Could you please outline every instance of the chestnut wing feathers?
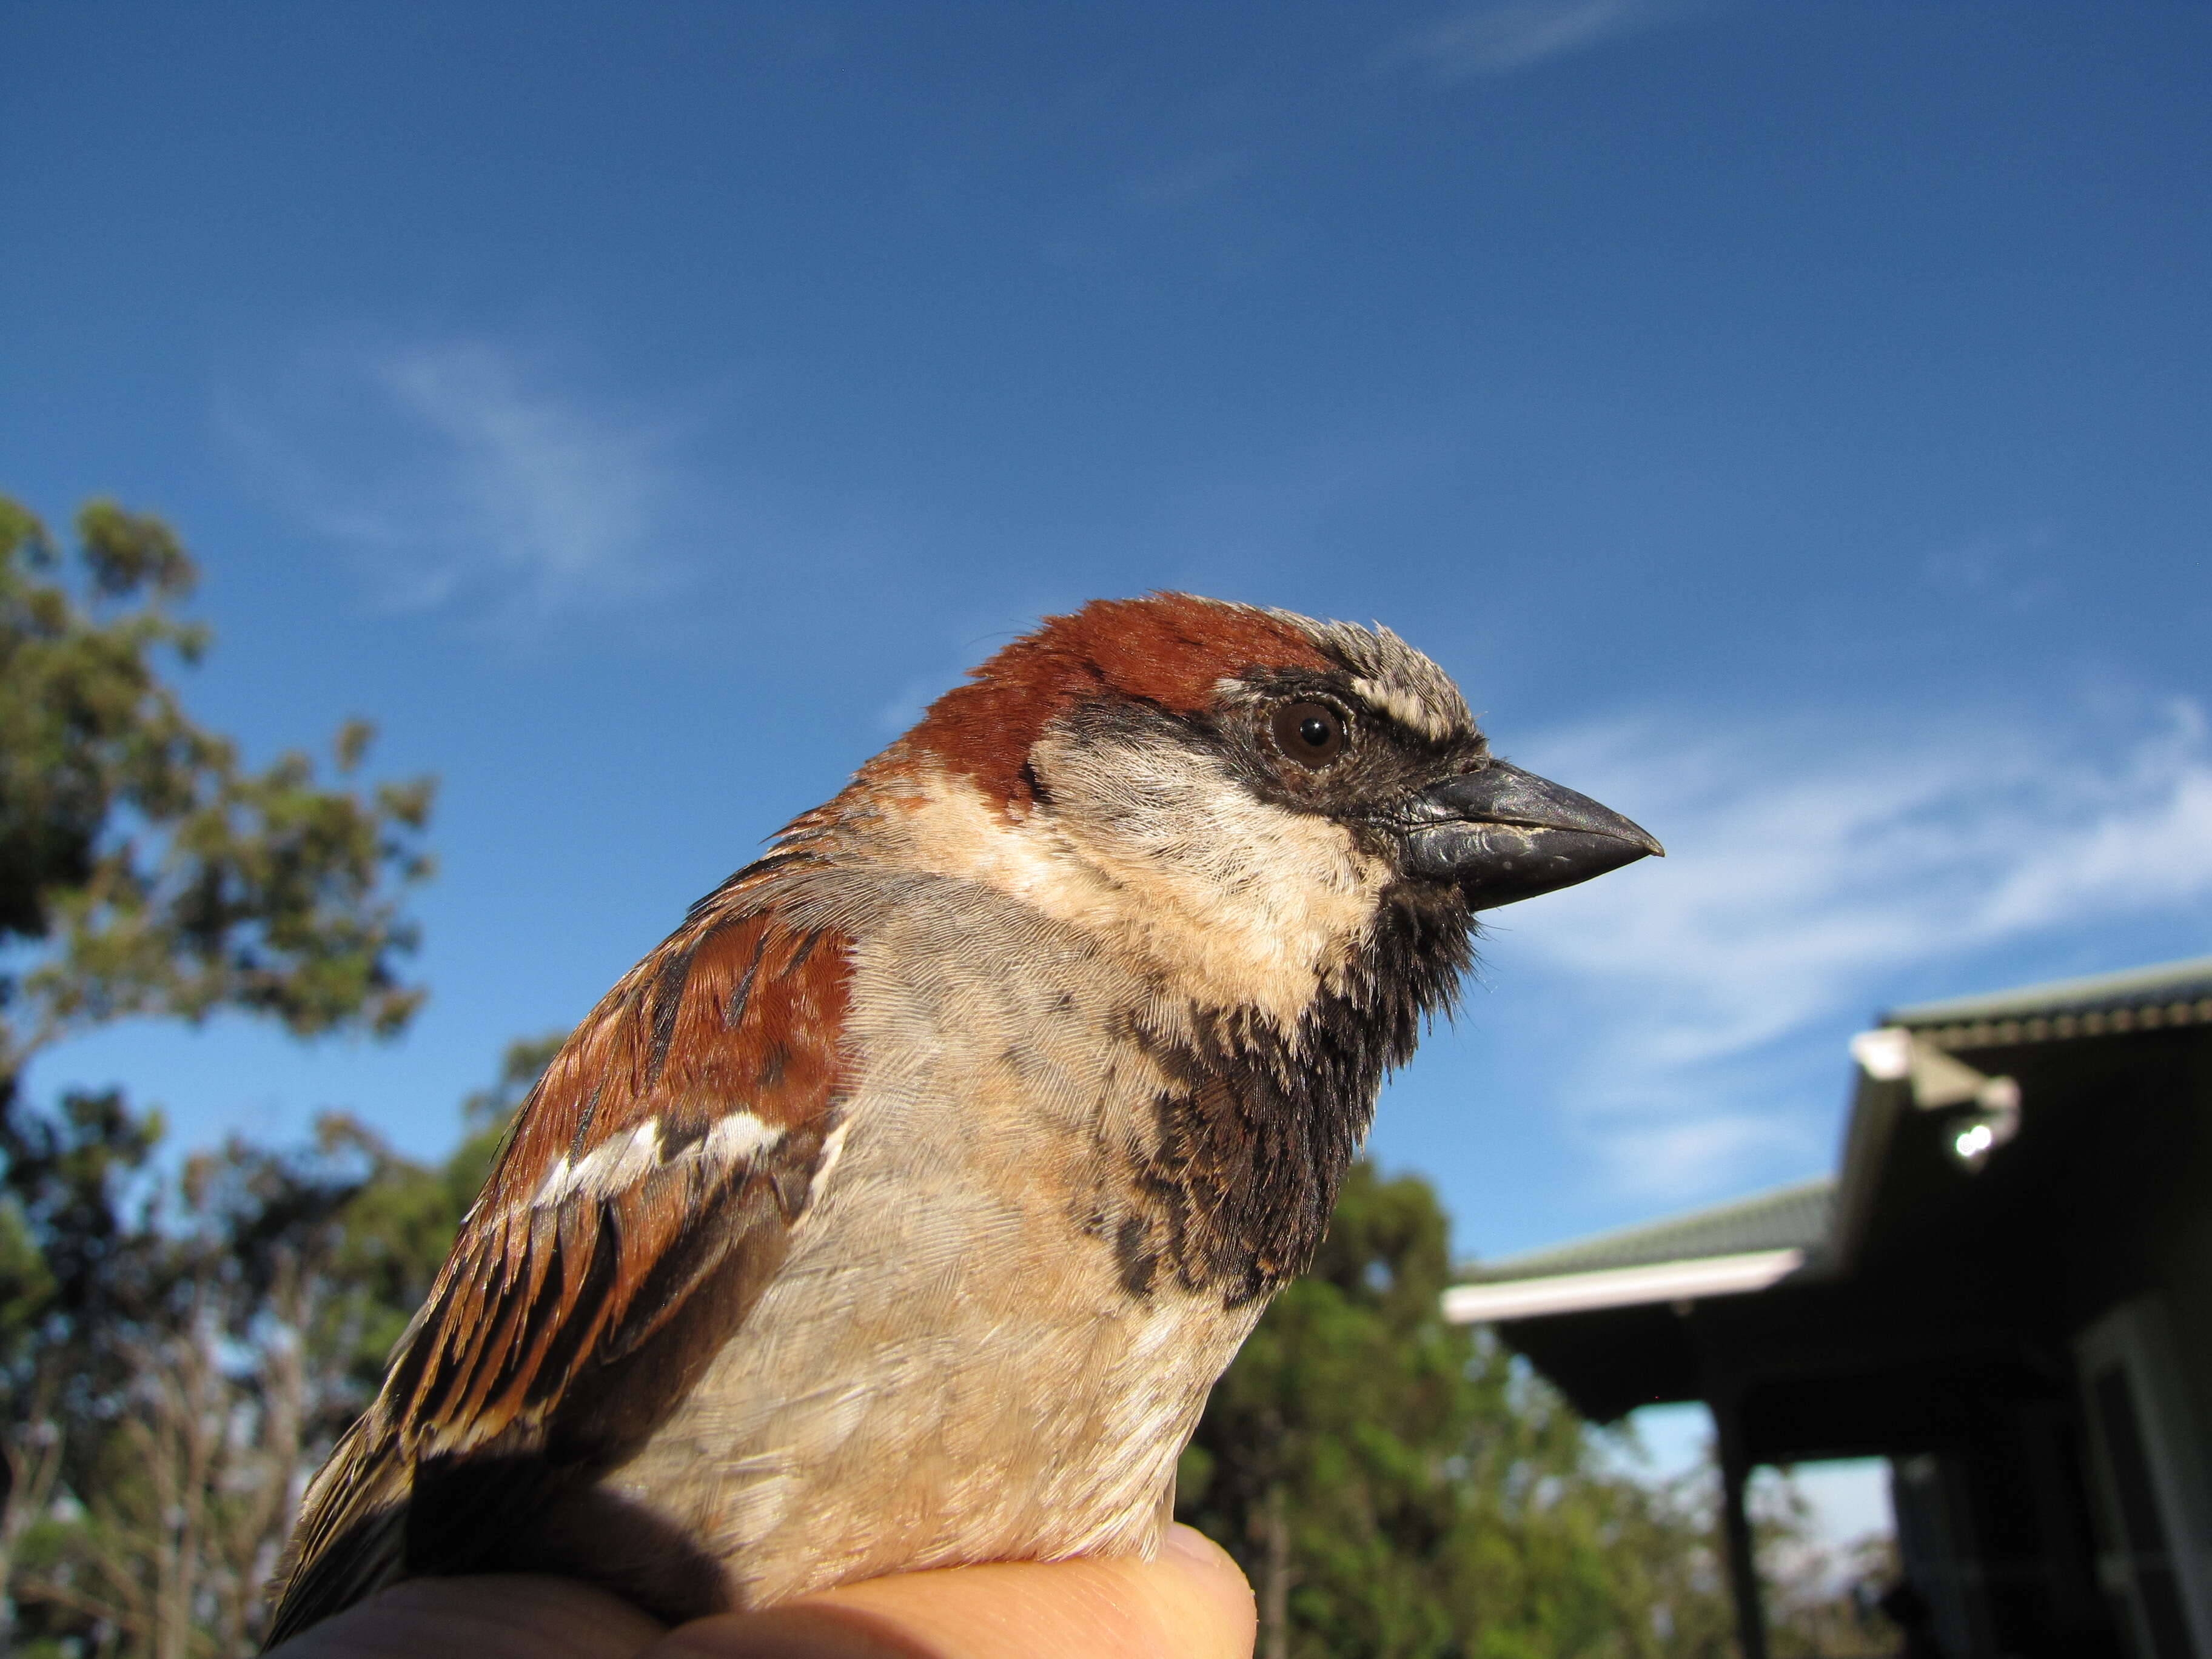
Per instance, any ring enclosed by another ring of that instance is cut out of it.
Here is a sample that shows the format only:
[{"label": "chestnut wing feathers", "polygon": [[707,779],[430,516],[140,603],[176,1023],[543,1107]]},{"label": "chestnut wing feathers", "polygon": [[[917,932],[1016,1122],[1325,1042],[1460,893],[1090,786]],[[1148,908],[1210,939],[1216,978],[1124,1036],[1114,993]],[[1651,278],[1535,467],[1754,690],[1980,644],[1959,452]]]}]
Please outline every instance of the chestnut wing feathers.
[{"label": "chestnut wing feathers", "polygon": [[565,1045],[529,1098],[425,1305],[398,1346],[385,1387],[308,1492],[269,1640],[274,1644],[428,1563],[447,1571],[529,1565],[501,1553],[552,1492],[620,1460],[690,1389],[775,1273],[838,1127],[848,940],[834,931],[791,927],[739,882],[725,888],[613,989]]}]

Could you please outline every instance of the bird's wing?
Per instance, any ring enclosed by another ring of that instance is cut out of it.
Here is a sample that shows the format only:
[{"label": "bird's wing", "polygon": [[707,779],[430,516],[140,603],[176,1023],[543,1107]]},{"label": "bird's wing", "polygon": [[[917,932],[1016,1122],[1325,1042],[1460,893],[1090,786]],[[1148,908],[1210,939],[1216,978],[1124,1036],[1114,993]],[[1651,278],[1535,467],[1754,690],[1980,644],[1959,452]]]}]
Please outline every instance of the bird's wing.
[{"label": "bird's wing", "polygon": [[425,1305],[398,1346],[384,1389],[308,1492],[270,1639],[274,1643],[413,1570],[466,1571],[526,1507],[639,1442],[686,1392],[757,1300],[834,1155],[839,1130],[848,941],[836,931],[795,927],[738,880],[720,891],[611,992],[560,1051],[527,1102]]}]

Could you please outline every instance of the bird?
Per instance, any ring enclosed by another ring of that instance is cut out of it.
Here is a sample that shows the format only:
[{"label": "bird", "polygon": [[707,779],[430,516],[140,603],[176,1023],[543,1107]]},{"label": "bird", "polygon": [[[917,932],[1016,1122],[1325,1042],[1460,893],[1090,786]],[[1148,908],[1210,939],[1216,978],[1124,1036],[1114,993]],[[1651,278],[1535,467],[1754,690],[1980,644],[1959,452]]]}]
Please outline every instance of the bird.
[{"label": "bird", "polygon": [[1444,670],[1390,631],[1182,593],[1093,601],[1006,644],[822,805],[702,899],[575,1028],[526,1099],[379,1393],[312,1482],[276,1580],[270,1646],[404,1578],[487,1571],[558,1572],[599,1584],[666,1620],[753,1608],[890,1571],[998,1560],[1151,1554],[1171,1515],[1176,1465],[1212,1386],[1274,1293],[1310,1264],[1388,1073],[1460,992],[1480,912],[1593,878],[1663,848],[1626,817],[1498,757]]}]

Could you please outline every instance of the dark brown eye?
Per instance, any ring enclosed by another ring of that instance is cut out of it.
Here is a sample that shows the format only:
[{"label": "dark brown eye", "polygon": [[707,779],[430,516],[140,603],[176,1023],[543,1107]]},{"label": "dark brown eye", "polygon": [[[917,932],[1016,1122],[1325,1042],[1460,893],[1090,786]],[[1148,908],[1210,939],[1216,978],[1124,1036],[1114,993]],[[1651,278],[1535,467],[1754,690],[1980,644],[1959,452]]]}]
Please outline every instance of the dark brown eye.
[{"label": "dark brown eye", "polygon": [[1300,702],[1282,705],[1273,716],[1272,729],[1275,741],[1285,755],[1307,767],[1318,768],[1327,764],[1341,752],[1347,740],[1342,717],[1335,709],[1319,702]]}]

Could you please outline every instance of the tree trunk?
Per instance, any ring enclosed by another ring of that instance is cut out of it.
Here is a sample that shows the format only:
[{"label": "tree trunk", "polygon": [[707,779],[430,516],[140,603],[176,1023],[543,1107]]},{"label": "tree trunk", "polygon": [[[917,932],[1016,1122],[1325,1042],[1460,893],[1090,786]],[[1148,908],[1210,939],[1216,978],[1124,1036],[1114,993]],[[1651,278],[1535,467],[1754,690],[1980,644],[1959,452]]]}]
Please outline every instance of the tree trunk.
[{"label": "tree trunk", "polygon": [[1286,1501],[1283,1484],[1278,1481],[1268,1486],[1264,1511],[1264,1565],[1259,1603],[1261,1659],[1289,1659],[1288,1594],[1293,1578]]}]

